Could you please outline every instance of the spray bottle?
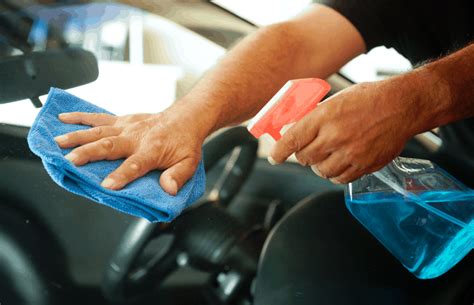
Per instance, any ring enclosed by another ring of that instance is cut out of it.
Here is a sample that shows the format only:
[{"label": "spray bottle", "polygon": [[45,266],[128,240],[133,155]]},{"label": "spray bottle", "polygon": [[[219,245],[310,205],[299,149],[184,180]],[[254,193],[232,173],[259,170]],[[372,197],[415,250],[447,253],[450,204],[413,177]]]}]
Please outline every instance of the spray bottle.
[{"label": "spray bottle", "polygon": [[[364,226],[410,271],[419,279],[428,279],[437,277],[445,273],[465,257],[474,247],[474,192],[431,161],[398,157],[380,170],[365,176],[345,186],[345,198],[346,206],[356,219]],[[263,137],[277,142],[287,129],[314,109],[330,90],[329,84],[320,79],[289,80],[252,120],[248,126],[249,132],[257,138]]]}]

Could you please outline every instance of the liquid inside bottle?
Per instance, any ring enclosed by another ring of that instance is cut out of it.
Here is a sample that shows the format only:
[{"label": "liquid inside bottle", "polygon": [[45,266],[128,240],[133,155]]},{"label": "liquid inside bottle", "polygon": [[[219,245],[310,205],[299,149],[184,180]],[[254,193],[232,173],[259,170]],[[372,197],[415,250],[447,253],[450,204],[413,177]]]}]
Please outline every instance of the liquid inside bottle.
[{"label": "liquid inside bottle", "polygon": [[438,167],[431,163],[420,166],[412,166],[413,159],[400,158],[397,164],[392,164],[380,171],[386,177],[381,180],[379,174],[366,176],[348,185],[346,189],[346,205],[353,215],[409,270],[416,276],[422,279],[434,278],[448,271],[474,248],[474,191],[467,188]]}]

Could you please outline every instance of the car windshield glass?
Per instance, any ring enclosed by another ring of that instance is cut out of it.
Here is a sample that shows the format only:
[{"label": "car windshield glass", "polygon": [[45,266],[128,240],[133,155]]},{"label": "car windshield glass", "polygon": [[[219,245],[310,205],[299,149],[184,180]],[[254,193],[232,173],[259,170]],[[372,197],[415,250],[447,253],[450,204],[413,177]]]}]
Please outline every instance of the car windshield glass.
[{"label": "car windshield glass", "polygon": [[[187,79],[188,83],[180,87],[183,93],[177,91],[177,80],[182,77],[183,69],[180,52],[171,52],[174,44],[187,45],[191,44],[203,47],[201,54],[188,55],[186,64],[195,74],[206,69],[216,61],[217,56],[224,52],[196,34],[189,33],[177,25],[165,19],[132,6],[118,3],[82,3],[72,4],[54,3],[42,4],[32,1],[17,1],[2,0],[0,4],[0,60],[6,60],[10,57],[34,52],[38,54],[48,51],[67,49],[80,49],[89,51],[97,58],[100,73],[98,80],[86,85],[70,89],[71,92],[86,100],[91,100],[117,114],[125,114],[135,112],[155,112],[163,110],[171,104],[177,96],[186,92],[195,79],[190,74]],[[25,100],[6,104],[0,103],[0,122],[30,127],[39,109],[34,108],[25,96]],[[151,46],[157,42],[161,47],[149,48],[142,45]],[[169,48],[171,55],[160,52]],[[46,96],[41,96],[40,99],[44,104]],[[67,63],[62,63],[64,69],[67,69]],[[156,36],[166,40],[157,41]],[[0,83],[0,88],[9,85]],[[130,104],[129,100],[136,100],[134,104]],[[145,23],[147,28],[144,32]]]},{"label": "car windshield glass", "polygon": [[[54,4],[44,5],[33,2],[21,2],[5,0],[0,2],[0,51],[2,56],[34,51],[40,51],[53,48],[82,47],[93,51],[103,58],[122,60],[125,58],[125,47],[127,36],[126,23],[132,14],[136,13],[134,9],[130,7],[125,10],[122,5],[106,4],[88,4],[68,5]],[[113,35],[108,35],[107,31],[113,32]]]}]

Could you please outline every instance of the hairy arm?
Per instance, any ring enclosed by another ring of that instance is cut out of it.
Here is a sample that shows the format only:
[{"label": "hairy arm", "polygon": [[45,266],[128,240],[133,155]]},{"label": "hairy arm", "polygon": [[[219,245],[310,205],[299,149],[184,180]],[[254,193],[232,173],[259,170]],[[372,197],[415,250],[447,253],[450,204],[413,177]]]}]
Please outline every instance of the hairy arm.
[{"label": "hairy arm", "polygon": [[422,66],[408,73],[382,81],[358,84],[347,89],[328,99],[289,130],[275,146],[270,156],[278,163],[282,162],[294,152],[301,165],[311,165],[316,174],[338,183],[347,183],[383,167],[400,153],[408,139],[417,134],[448,123],[474,116],[474,45],[472,44],[455,53]]},{"label": "hairy arm", "polygon": [[102,183],[103,187],[116,190],[154,169],[165,170],[160,177],[160,184],[167,193],[176,194],[179,189],[193,174],[201,157],[201,147],[206,137],[213,131],[221,127],[246,120],[255,114],[288,79],[311,77],[325,77],[337,71],[343,64],[365,50],[365,45],[361,36],[348,20],[332,9],[316,4],[305,14],[293,20],[263,28],[246,38],[228,53],[213,70],[206,74],[189,94],[161,114],[143,114],[120,117],[113,117],[106,115],[79,113],[62,114],[59,118],[65,123],[90,125],[94,128],[61,136],[55,139],[61,147],[75,148],[65,157],[78,166],[98,160],[126,158],[119,168],[108,176]]},{"label": "hairy arm", "polygon": [[428,82],[435,84],[429,87],[421,87],[425,89],[419,97],[421,105],[426,105],[425,117],[421,121],[418,132],[424,131],[459,120],[474,116],[474,43],[473,43],[450,55],[427,64],[416,70],[411,75],[407,75],[408,82],[412,80],[416,86]]},{"label": "hairy arm", "polygon": [[327,7],[319,5],[315,5],[304,14],[290,21],[269,26],[260,30],[246,38],[228,53],[215,68],[211,70],[179,104],[199,108],[203,107],[208,110],[209,116],[206,120],[213,123],[212,129],[217,129],[228,125],[242,122],[256,114],[281,86],[290,79],[313,77],[325,78],[338,71],[340,67],[356,56],[365,51],[365,44],[359,33],[348,20],[337,12]]}]

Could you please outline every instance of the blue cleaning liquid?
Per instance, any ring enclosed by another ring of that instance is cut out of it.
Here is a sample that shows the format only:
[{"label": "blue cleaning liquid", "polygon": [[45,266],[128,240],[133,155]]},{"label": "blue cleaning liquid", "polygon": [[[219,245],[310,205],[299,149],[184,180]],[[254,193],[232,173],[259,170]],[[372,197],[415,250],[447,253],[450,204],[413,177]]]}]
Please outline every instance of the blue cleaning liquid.
[{"label": "blue cleaning liquid", "polygon": [[426,191],[409,197],[393,192],[373,192],[358,194],[352,197],[346,194],[346,205],[354,216],[395,256],[399,259],[406,268],[422,279],[434,278],[444,273],[451,268],[470,252],[474,247],[474,192],[448,191]]}]

